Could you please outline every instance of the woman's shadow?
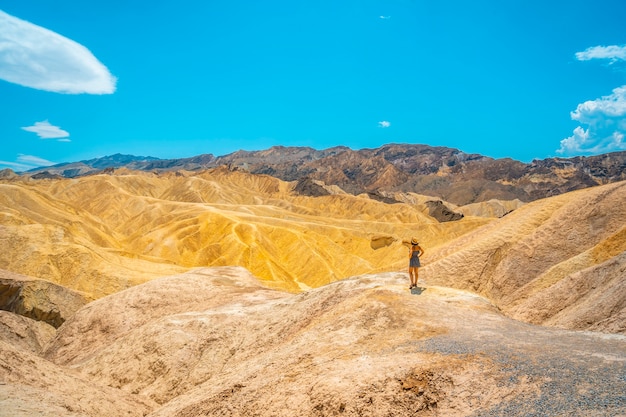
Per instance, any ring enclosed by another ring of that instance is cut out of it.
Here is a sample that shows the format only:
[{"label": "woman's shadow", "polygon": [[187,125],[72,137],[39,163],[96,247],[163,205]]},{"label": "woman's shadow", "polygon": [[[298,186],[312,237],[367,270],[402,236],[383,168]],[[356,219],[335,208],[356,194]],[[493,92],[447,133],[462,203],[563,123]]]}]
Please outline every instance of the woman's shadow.
[{"label": "woman's shadow", "polygon": [[424,290],[426,290],[426,288],[420,287],[413,287],[411,290],[411,294],[417,295],[421,295]]}]

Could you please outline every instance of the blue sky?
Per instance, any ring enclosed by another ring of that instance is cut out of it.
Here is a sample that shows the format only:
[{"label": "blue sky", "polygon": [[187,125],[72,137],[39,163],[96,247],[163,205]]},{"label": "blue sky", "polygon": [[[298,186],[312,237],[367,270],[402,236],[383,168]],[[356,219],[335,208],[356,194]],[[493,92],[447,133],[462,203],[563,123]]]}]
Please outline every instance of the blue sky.
[{"label": "blue sky", "polygon": [[356,149],[377,147],[387,143],[415,143],[451,147],[496,158],[508,157],[527,162],[535,158],[595,154],[626,149],[626,2],[622,0],[567,1],[523,0],[494,1],[356,0],[337,1],[165,0],[113,0],[97,2],[70,0],[0,1],[0,167],[20,171],[37,166],[87,159],[118,153],[167,158],[186,157],[204,153],[223,155],[240,149],[255,150],[277,145],[323,148],[342,145]]}]

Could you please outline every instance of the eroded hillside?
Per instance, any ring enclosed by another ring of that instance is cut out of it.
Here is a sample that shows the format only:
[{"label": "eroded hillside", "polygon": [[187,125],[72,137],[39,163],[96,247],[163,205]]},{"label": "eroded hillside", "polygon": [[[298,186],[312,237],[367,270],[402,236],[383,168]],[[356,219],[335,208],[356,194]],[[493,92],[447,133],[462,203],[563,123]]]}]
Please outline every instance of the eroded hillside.
[{"label": "eroded hillside", "polygon": [[117,171],[114,175],[103,174],[72,179],[16,179],[0,182],[0,268],[35,277],[47,279],[98,298],[163,275],[181,272],[192,267],[242,265],[274,287],[294,291],[322,285],[357,274],[403,268],[406,254],[401,241],[418,234],[427,247],[437,246],[493,220],[493,218],[467,217],[458,222],[441,223],[428,215],[422,204],[386,204],[364,196],[352,196],[329,187],[328,195],[313,197],[302,196],[293,191],[296,185],[267,176],[220,168],[200,173],[177,172],[158,175],[144,172]]},{"label": "eroded hillside", "polygon": [[469,290],[484,295],[504,312],[514,318],[533,323],[551,325],[573,329],[585,329],[626,334],[626,181],[569,193],[530,203],[493,222],[429,252],[428,263],[422,271],[427,282]]},{"label": "eroded hillside", "polygon": [[425,282],[465,289],[484,295],[511,317],[533,323],[620,333],[626,332],[626,259],[626,183],[620,182],[573,192],[523,205],[520,201],[491,201],[460,207],[449,205],[454,210],[467,215],[460,220],[442,223],[430,216],[429,197],[406,193],[396,193],[377,196],[403,202],[391,205],[363,195],[348,195],[335,186],[312,182],[305,185],[316,197],[302,196],[301,182],[285,182],[269,176],[221,168],[199,173],[178,172],[159,175],[127,171],[69,179],[37,180],[18,178],[6,179],[0,183],[0,269],[45,279],[98,298],[166,274],[179,273],[194,267],[221,266],[243,266],[271,287],[296,292],[364,273],[401,270],[406,267],[406,251],[402,242],[415,235],[427,250],[421,275]]}]

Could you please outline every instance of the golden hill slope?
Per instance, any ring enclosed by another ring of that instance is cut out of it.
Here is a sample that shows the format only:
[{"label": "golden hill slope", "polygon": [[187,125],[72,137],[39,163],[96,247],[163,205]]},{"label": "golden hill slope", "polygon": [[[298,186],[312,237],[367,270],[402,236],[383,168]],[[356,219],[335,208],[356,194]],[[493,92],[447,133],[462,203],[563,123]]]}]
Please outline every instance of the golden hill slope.
[{"label": "golden hill slope", "polygon": [[626,333],[626,181],[578,191],[530,203],[499,219],[428,253],[426,266],[421,275],[430,283],[471,290],[487,297],[508,315],[528,322],[578,329],[586,329]]},{"label": "golden hill slope", "polygon": [[417,234],[429,246],[438,245],[490,221],[486,219],[468,218],[453,224],[440,224],[416,206],[407,204],[384,204],[365,197],[340,194],[312,198],[300,196],[292,192],[294,185],[268,176],[250,174],[221,168],[201,173],[171,173],[158,176],[148,173],[121,171],[113,175],[97,175],[74,179],[0,182],[0,268],[50,280],[97,297],[113,293],[156,277],[179,272],[191,267],[236,265],[245,267],[275,287],[294,291],[317,286],[360,273],[403,268],[406,254],[401,245],[401,240]]}]

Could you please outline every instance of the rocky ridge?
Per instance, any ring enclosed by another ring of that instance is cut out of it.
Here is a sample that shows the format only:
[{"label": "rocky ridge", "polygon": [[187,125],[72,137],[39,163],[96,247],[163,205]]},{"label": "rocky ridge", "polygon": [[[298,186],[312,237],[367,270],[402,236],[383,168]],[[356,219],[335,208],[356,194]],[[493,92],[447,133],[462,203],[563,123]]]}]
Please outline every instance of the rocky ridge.
[{"label": "rocky ridge", "polygon": [[626,151],[588,157],[552,158],[525,163],[509,159],[495,159],[475,154],[467,154],[457,149],[409,144],[390,144],[374,149],[353,150],[342,146],[321,150],[304,147],[275,147],[259,151],[239,151],[218,157],[208,154],[187,158],[168,160],[120,155],[38,169],[27,174],[43,176],[58,175],[68,177],[98,173],[107,168],[124,168],[157,172],[184,170],[201,170],[222,166],[258,174],[267,174],[285,181],[296,181],[307,178],[336,186],[351,194],[391,192],[410,192],[426,195],[460,205],[491,200],[520,200],[526,202],[583,188],[619,181],[626,179]]},{"label": "rocky ridge", "polygon": [[89,296],[85,295],[48,281],[25,276],[4,270],[0,270],[0,310],[9,311],[34,320],[46,323],[56,328],[60,327],[78,309],[92,300]]}]

